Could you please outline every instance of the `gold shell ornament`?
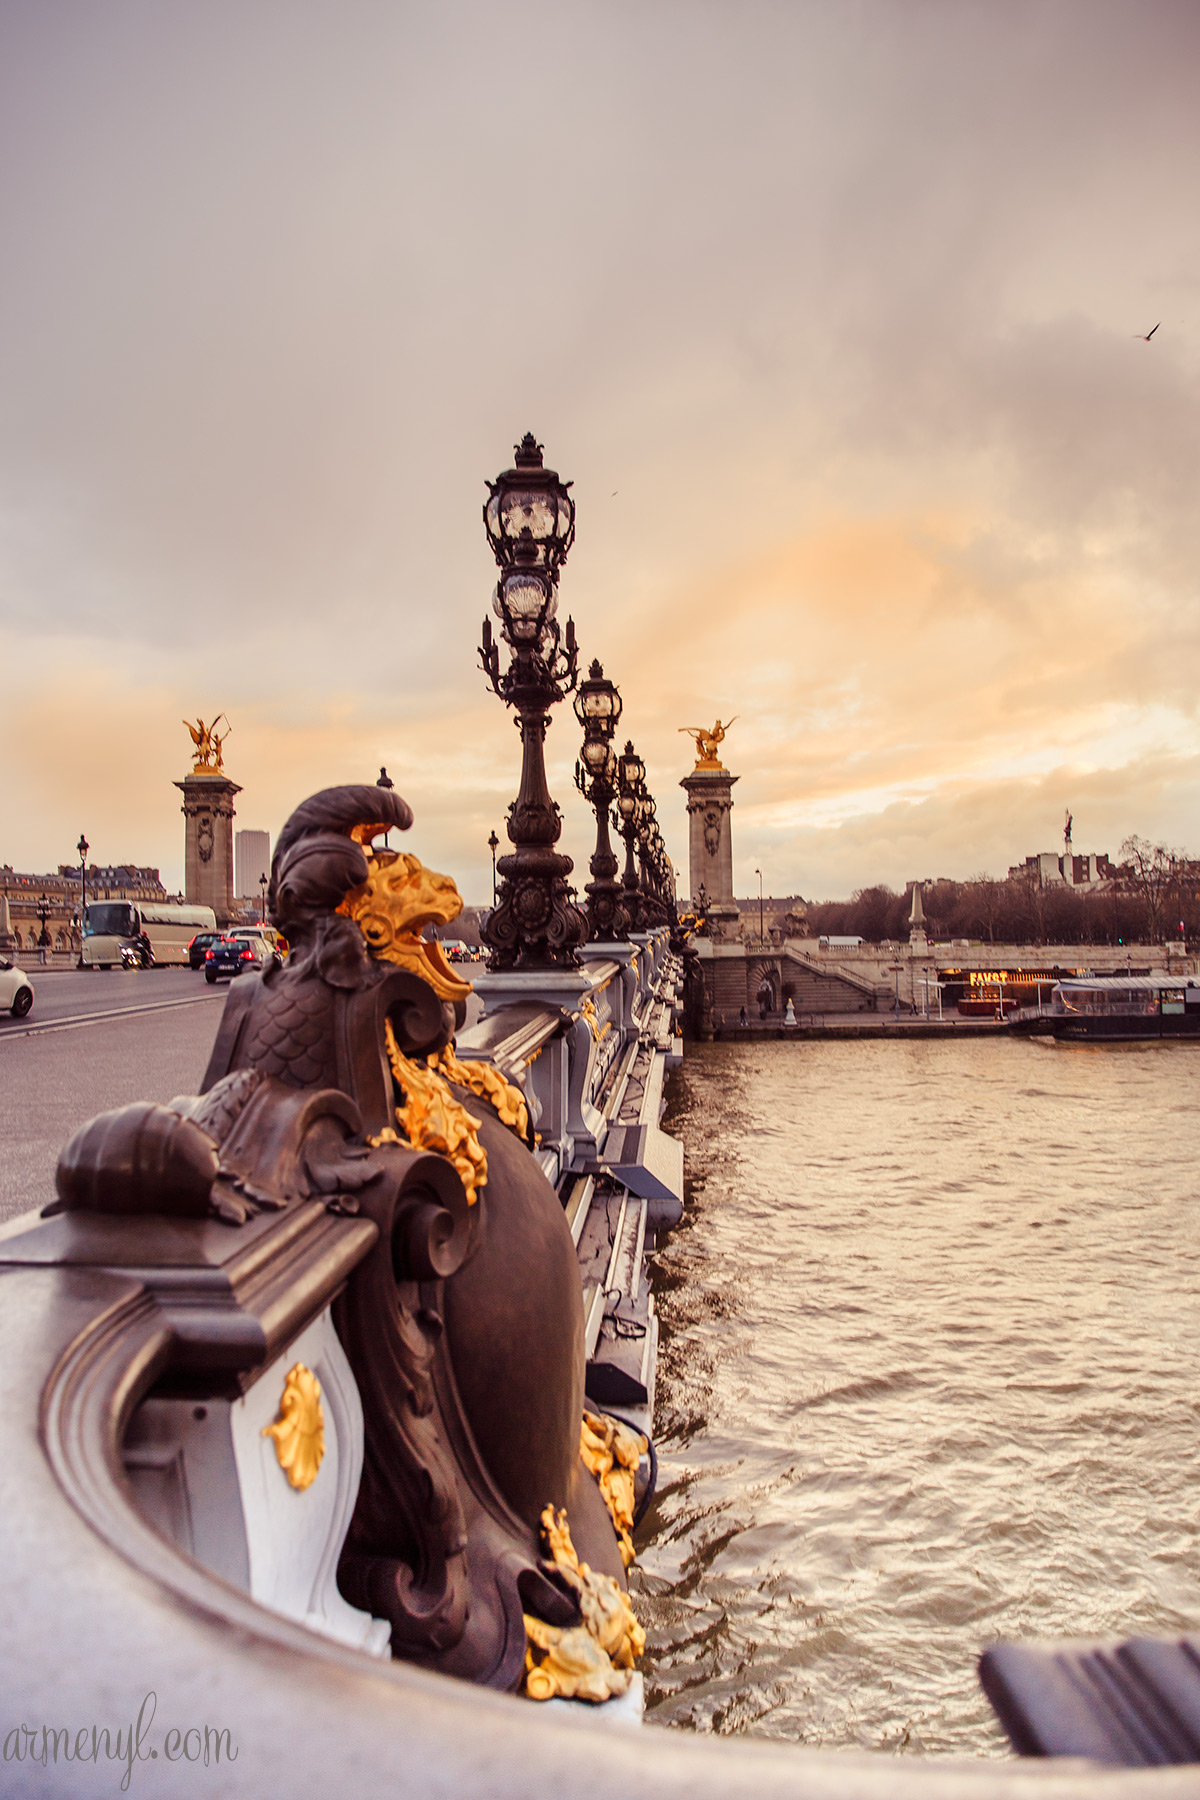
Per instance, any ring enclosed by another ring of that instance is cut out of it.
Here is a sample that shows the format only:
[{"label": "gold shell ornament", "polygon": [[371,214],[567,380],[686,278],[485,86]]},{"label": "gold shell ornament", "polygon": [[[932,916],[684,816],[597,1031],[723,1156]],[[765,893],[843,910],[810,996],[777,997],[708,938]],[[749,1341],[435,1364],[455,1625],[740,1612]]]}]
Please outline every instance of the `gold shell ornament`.
[{"label": "gold shell ornament", "polygon": [[279,1463],[292,1487],[299,1490],[306,1490],[315,1480],[325,1453],[324,1426],[320,1384],[313,1372],[299,1361],[287,1374],[278,1417],[274,1423],[263,1428],[261,1435],[273,1437]]}]

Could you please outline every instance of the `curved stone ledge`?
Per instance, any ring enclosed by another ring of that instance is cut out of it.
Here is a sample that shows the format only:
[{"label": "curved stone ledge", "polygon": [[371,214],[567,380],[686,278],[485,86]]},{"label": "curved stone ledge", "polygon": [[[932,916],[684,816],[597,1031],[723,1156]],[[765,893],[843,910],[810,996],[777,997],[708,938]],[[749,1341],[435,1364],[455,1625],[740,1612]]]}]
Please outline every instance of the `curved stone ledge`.
[{"label": "curved stone ledge", "polygon": [[[2,1775],[5,1794],[93,1795],[119,1790],[123,1767],[64,1760],[71,1745],[89,1747],[91,1728],[127,1731],[142,1709],[142,1753],[127,1790],[166,1796],[211,1793],[326,1797],[350,1790],[368,1800],[420,1795],[581,1797],[635,1791],[663,1800],[727,1800],[731,1796],[871,1797],[1014,1796],[1036,1790],[1049,1796],[1172,1796],[1200,1792],[1195,1769],[1105,1770],[1082,1764],[945,1764],[793,1750],[759,1743],[702,1742],[685,1734],[612,1728],[581,1707],[578,1719],[542,1713],[532,1704],[337,1646],[259,1606],[160,1539],[134,1507],[119,1455],[120,1424],[162,1365],[169,1348],[164,1323],[138,1277],[100,1270],[26,1265],[0,1272],[0,1353],[6,1377],[0,1401],[0,1517],[0,1600],[6,1621],[0,1713],[5,1745],[32,1749],[39,1760],[9,1756]],[[168,1732],[207,1727],[228,1732],[237,1762],[199,1777]],[[70,1733],[43,1768],[43,1727]]]}]

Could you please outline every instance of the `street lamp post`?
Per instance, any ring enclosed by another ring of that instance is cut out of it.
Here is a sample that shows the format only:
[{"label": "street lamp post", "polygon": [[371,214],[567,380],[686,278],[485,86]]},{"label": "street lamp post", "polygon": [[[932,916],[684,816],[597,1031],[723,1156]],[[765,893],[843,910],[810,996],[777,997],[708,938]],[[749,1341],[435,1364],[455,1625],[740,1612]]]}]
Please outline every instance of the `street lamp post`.
[{"label": "street lamp post", "polygon": [[496,903],[497,895],[497,853],[499,845],[499,839],[494,828],[489,835],[487,843],[491,853],[493,880],[493,907]]},{"label": "street lamp post", "polygon": [[644,793],[645,764],[636,753],[632,740],[627,740],[625,749],[617,759],[617,783],[613,824],[625,841],[626,860],[622,878],[623,887],[622,902],[628,921],[628,929],[634,930],[643,922],[638,872],[635,859],[635,848]]},{"label": "street lamp post", "polygon": [[90,846],[82,831],[76,847],[80,860],[81,886],[80,917],[80,949],[77,967],[83,969],[82,940],[86,919],[86,859]]},{"label": "street lamp post", "polygon": [[759,885],[760,934],[760,945],[765,941],[764,924],[763,895],[763,882],[762,873],[760,868],[756,868],[755,872],[758,877]]},{"label": "street lamp post", "polygon": [[268,876],[264,871],[258,879],[260,888],[260,904],[261,922],[265,925],[265,913],[266,899],[268,884]]},{"label": "street lamp post", "polygon": [[604,674],[600,661],[593,659],[587,679],[579,684],[573,708],[584,731],[584,739],[575,773],[576,786],[595,812],[597,824],[596,847],[589,864],[593,880],[586,885],[586,909],[592,941],[612,941],[625,937],[631,922],[622,901],[623,887],[616,880],[619,864],[609,838],[609,811],[617,790],[619,777],[618,760],[611,745],[623,706],[618,689]]},{"label": "street lamp post", "polygon": [[485,530],[501,573],[492,600],[509,661],[503,670],[490,619],[484,618],[481,663],[495,693],[515,711],[524,749],[518,798],[510,805],[507,828],[514,853],[499,859],[500,889],[484,930],[491,971],[578,966],[577,946],[587,938],[587,919],[571,901],[566,879],[573,867],[572,859],[553,850],[561,832],[561,815],[548,790],[543,749],[551,708],[576,686],[577,650],[573,620],[568,619],[564,636],[556,619],[558,574],[574,539],[575,508],[566,483],[543,465],[542,448],[528,433],[516,449],[515,466],[488,483],[489,497],[483,508]]},{"label": "street lamp post", "polygon": [[36,909],[36,914],[41,923],[41,930],[38,941],[38,947],[44,952],[51,944],[51,939],[47,927],[47,922],[50,915],[51,909],[47,894],[43,891]]},{"label": "street lamp post", "polygon": [[[385,766],[381,766],[379,777],[375,785],[387,791],[394,790],[394,783],[389,776]],[[390,848],[390,830],[385,830],[384,839],[384,849]]]}]

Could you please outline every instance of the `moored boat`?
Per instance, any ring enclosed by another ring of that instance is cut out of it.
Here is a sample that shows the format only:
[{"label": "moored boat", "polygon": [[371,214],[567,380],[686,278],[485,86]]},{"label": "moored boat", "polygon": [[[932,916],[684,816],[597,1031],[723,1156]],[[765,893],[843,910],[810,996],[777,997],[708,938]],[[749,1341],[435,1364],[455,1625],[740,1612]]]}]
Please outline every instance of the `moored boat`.
[{"label": "moored boat", "polygon": [[1138,975],[1084,977],[1062,980],[1054,985],[1049,1004],[1025,1008],[1011,1020],[1012,1029],[1051,1034],[1061,1039],[1117,1041],[1200,1037],[1200,979],[1157,971]]}]

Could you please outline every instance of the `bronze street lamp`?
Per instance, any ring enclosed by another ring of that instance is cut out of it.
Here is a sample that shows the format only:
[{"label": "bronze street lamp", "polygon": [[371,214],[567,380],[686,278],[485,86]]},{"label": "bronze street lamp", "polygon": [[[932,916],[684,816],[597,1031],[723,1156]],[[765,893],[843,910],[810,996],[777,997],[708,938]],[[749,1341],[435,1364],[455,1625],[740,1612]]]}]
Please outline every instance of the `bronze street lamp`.
[{"label": "bronze street lamp", "polygon": [[265,872],[260,874],[258,881],[260,889],[261,922],[265,925],[265,913],[266,899],[268,884],[268,877]]},{"label": "bronze street lamp", "polygon": [[622,901],[622,885],[615,879],[620,865],[609,838],[609,811],[617,791],[619,764],[611,743],[623,709],[619,691],[605,676],[599,660],[592,660],[588,678],[579,684],[574,703],[575,713],[584,730],[584,740],[575,772],[576,786],[595,812],[597,824],[596,848],[589,862],[593,880],[586,885],[586,909],[592,941],[613,941],[625,937],[631,922]]},{"label": "bronze street lamp", "polygon": [[637,929],[642,922],[638,872],[635,860],[635,852],[644,787],[645,765],[634,749],[633,741],[627,740],[625,748],[617,760],[617,786],[613,823],[625,842],[626,860],[623,876],[623,906],[629,920],[629,929]]},{"label": "bronze street lamp", "polygon": [[656,817],[656,802],[647,791],[642,798],[639,826],[639,855],[641,866],[642,911],[643,923],[649,925],[674,924],[676,917],[673,895],[669,890],[665,849]]},{"label": "bronze street lamp", "polygon": [[493,877],[493,906],[495,905],[497,896],[497,852],[499,844],[499,839],[494,829],[490,832],[487,843],[491,853]]},{"label": "bronze street lamp", "polygon": [[[394,783],[389,776],[385,766],[381,766],[379,777],[375,785],[385,790],[394,790]],[[384,839],[384,849],[390,848],[390,830],[385,830]]]},{"label": "bronze street lamp", "polygon": [[38,947],[43,950],[49,948],[51,944],[51,940],[47,927],[47,921],[50,915],[51,909],[47,894],[43,891],[36,909],[36,915],[41,923],[41,930],[38,941]]},{"label": "bronze street lamp", "polygon": [[575,507],[567,484],[542,464],[542,448],[529,433],[516,448],[515,465],[487,484],[490,494],[482,512],[488,539],[501,573],[492,602],[509,658],[503,671],[490,619],[484,618],[481,663],[496,694],[516,712],[523,748],[521,787],[509,810],[507,830],[515,851],[499,860],[500,888],[483,933],[491,952],[487,964],[491,970],[579,966],[575,948],[587,938],[587,920],[571,901],[566,879],[573,867],[572,859],[553,850],[561,832],[561,813],[549,794],[544,765],[544,742],[551,708],[576,686],[577,650],[573,621],[568,619],[564,638],[556,617],[558,576],[574,537]]},{"label": "bronze street lamp", "polygon": [[80,920],[80,948],[77,967],[83,969],[82,940],[86,919],[86,859],[90,846],[83,832],[76,846],[80,861],[81,885]]}]

